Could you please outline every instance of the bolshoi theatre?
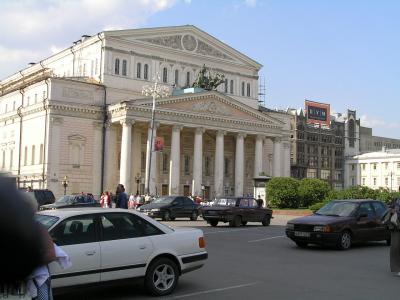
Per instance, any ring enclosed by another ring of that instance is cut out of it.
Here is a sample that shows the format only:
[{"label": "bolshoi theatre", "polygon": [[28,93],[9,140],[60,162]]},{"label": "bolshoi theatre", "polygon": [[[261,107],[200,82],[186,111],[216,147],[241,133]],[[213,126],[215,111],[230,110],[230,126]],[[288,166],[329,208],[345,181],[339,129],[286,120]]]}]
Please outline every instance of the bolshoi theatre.
[{"label": "bolshoi theatre", "polygon": [[[40,61],[31,63],[25,68],[0,81],[0,171],[14,176],[19,187],[48,188],[58,197],[64,193],[63,181],[68,180],[67,193],[90,192],[97,196],[106,190],[114,192],[118,183],[124,184],[127,192],[132,194],[149,192],[154,195],[203,195],[208,199],[220,196],[253,195],[255,177],[290,176],[290,116],[259,105],[259,63],[196,27],[188,25],[184,26],[126,30],[104,31],[92,36],[84,35],[67,49]],[[214,90],[191,88],[204,64],[211,73],[224,75],[224,81]],[[169,94],[155,99],[154,127],[151,126],[153,98],[142,94],[143,86],[153,86],[158,73],[160,84],[168,88]],[[151,137],[163,142],[162,151],[153,151]]]}]

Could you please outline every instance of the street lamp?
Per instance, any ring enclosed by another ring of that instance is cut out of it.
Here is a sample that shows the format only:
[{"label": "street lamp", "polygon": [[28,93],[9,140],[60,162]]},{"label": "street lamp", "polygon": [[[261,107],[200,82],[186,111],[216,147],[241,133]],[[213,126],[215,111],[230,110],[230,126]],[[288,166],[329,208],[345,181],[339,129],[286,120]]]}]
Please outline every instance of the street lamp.
[{"label": "street lamp", "polygon": [[168,96],[170,91],[168,86],[163,85],[159,84],[160,80],[160,76],[157,72],[154,78],[153,77],[154,85],[149,85],[143,86],[142,90],[142,94],[146,96],[152,96],[153,101],[152,104],[151,127],[150,148],[148,160],[147,162],[148,168],[146,183],[147,194],[150,194],[150,190],[149,186],[151,169],[152,153],[154,150],[154,131],[155,111],[156,99]]},{"label": "street lamp", "polygon": [[62,183],[62,185],[64,188],[64,195],[66,195],[66,191],[68,186],[69,181],[68,183],[68,178],[69,177],[65,176],[64,177],[61,183]]},{"label": "street lamp", "polygon": [[205,190],[206,188],[204,184],[201,185],[202,195],[203,201],[205,201]]},{"label": "street lamp", "polygon": [[139,184],[141,177],[140,173],[136,173],[138,174],[135,176],[136,183],[137,185],[137,190],[136,195],[139,195]]}]

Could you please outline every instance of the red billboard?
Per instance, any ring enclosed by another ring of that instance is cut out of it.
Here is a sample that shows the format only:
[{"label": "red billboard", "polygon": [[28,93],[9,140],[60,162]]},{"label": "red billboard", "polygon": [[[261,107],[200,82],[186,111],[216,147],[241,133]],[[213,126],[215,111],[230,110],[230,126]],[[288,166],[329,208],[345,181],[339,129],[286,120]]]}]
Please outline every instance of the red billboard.
[{"label": "red billboard", "polygon": [[330,124],[330,104],[328,104],[317,102],[306,100],[305,101],[305,110],[307,119],[307,123],[318,124],[329,126]]}]

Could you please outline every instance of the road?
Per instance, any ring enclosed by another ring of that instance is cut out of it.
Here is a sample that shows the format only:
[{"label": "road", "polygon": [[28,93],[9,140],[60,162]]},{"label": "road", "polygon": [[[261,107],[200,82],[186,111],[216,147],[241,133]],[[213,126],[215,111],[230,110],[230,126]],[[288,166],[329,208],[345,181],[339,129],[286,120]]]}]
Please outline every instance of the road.
[{"label": "road", "polygon": [[[399,293],[400,277],[393,276],[389,270],[389,248],[383,243],[373,243],[357,246],[347,251],[340,251],[317,247],[301,249],[284,236],[284,228],[287,218],[279,215],[268,228],[253,223],[245,227],[231,228],[223,225],[213,228],[200,221],[195,222],[181,221],[169,222],[168,225],[197,227],[203,230],[205,234],[209,259],[202,269],[181,276],[176,292],[162,299],[272,299],[276,300],[283,299],[325,299],[355,299],[397,299]],[[148,296],[140,284],[107,288],[85,289],[55,298],[56,300],[73,299],[155,299]]]}]

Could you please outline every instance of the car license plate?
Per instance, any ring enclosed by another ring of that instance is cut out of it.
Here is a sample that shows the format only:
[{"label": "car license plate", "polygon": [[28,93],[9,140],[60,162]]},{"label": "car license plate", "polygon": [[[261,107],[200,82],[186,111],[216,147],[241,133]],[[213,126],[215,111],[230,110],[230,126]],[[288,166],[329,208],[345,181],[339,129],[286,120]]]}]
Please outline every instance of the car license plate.
[{"label": "car license plate", "polygon": [[295,236],[300,237],[310,237],[311,233],[310,235],[310,232],[305,232],[295,231]]}]

